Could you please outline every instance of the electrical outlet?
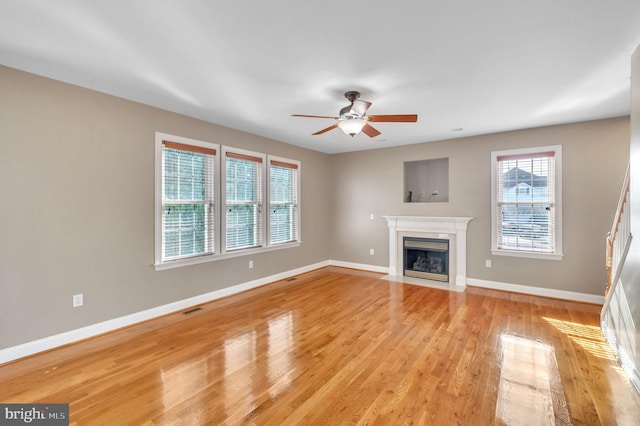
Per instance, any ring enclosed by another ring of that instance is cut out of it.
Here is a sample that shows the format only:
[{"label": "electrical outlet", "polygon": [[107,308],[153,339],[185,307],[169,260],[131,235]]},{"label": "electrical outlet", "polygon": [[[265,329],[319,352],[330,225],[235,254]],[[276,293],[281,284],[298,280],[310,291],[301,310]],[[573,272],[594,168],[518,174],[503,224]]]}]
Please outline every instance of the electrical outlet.
[{"label": "electrical outlet", "polygon": [[77,295],[73,295],[73,302],[72,306],[75,307],[73,308],[83,306],[83,294],[75,294]]},{"label": "electrical outlet", "polygon": [[370,220],[374,220],[374,214],[372,214],[374,213],[370,214]]},{"label": "electrical outlet", "polygon": [[254,265],[253,260],[250,260],[249,263],[249,269],[252,269]]},{"label": "electrical outlet", "polygon": [[492,261],[490,260],[485,260],[485,267],[487,268],[491,268],[492,266]]},{"label": "electrical outlet", "polygon": [[374,255],[374,253],[375,253],[373,248],[371,248],[370,251],[370,255]]}]

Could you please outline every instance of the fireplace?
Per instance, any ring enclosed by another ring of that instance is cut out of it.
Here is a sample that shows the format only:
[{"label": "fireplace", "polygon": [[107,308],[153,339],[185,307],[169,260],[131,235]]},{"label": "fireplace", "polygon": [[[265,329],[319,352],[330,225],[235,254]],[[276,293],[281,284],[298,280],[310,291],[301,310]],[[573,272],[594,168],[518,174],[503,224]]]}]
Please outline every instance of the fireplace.
[{"label": "fireplace", "polygon": [[[467,226],[472,217],[437,217],[415,216],[384,216],[387,222],[389,230],[389,276],[405,278],[409,280],[429,282],[437,280],[433,277],[425,278],[423,274],[418,278],[416,272],[405,273],[404,238],[439,240],[444,240],[447,244],[448,257],[445,263],[447,269],[446,278],[440,276],[437,285],[445,284],[450,287],[466,287],[466,266]],[[435,273],[428,270],[417,272]],[[417,258],[412,262],[418,262]]]},{"label": "fireplace", "polygon": [[443,239],[403,237],[403,252],[404,276],[447,282],[449,281],[449,240]]}]

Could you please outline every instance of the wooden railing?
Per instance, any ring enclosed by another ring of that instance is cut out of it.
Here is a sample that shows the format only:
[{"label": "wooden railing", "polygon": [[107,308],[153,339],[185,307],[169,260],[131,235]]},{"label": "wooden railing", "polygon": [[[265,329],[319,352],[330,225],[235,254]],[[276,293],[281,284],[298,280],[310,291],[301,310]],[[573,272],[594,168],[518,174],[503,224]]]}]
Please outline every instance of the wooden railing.
[{"label": "wooden railing", "polygon": [[620,270],[628,251],[631,238],[630,217],[629,205],[630,171],[628,166],[618,204],[611,231],[608,233],[606,241],[606,257],[607,279],[605,292],[606,297],[612,289],[617,283],[619,279]]}]

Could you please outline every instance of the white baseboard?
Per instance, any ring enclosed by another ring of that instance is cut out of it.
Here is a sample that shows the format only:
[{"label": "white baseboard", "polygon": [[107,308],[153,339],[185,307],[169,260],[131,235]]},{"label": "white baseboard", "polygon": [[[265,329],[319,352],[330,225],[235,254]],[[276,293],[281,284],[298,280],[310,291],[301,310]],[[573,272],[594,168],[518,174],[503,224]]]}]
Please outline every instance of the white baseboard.
[{"label": "white baseboard", "polygon": [[389,272],[389,267],[357,263],[348,262],[333,260],[328,261],[331,266],[335,266],[353,269],[375,272],[383,273],[388,274]]},{"label": "white baseboard", "polygon": [[604,296],[553,289],[498,282],[469,278],[467,278],[467,284],[470,286],[486,288],[512,292],[553,298],[587,303],[600,304],[604,304]]},{"label": "white baseboard", "polygon": [[154,318],[181,310],[254,288],[330,265],[332,261],[324,261],[318,263],[280,273],[237,285],[181,300],[128,315],[72,330],[19,345],[0,350],[0,364],[5,363],[37,353],[99,335]]}]

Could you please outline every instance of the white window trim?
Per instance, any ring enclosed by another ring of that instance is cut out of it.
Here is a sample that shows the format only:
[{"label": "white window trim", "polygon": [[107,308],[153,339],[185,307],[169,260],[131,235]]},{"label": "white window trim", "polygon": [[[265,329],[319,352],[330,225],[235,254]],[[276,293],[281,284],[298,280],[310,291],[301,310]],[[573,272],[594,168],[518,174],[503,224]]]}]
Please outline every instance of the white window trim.
[{"label": "white window trim", "polygon": [[[562,229],[562,145],[554,145],[550,146],[546,146],[497,151],[491,153],[491,251],[492,255],[518,257],[553,260],[562,260],[563,256]],[[556,201],[555,208],[553,209],[555,225],[555,253],[543,253],[531,251],[498,249],[497,244],[497,161],[499,156],[514,155],[531,154],[552,151],[555,153],[555,187],[556,191],[555,195]]]},{"label": "white window trim", "polygon": [[[301,180],[301,163],[298,161],[230,147],[222,146],[218,144],[160,132],[155,132],[155,175],[154,249],[155,260],[153,265],[156,271],[164,270],[261,253],[297,247],[302,245],[300,216]],[[214,202],[216,206],[214,221],[215,243],[215,253],[172,260],[162,261],[162,152],[164,140],[208,148],[215,149],[217,153],[215,161]],[[226,204],[226,193],[221,186],[225,181],[224,177],[225,169],[223,160],[227,151],[263,158],[263,176],[262,182],[263,206],[263,223],[262,247],[234,250],[226,253],[226,240],[225,217],[223,213],[223,208]],[[269,201],[268,178],[268,170],[269,159],[298,164],[298,204],[297,215],[298,237],[297,241],[269,245],[268,233],[269,227],[267,211]]]},{"label": "white window trim", "polygon": [[[297,241],[301,241],[300,213],[301,181],[301,168],[302,166],[300,161],[282,157],[270,155],[267,156],[267,174],[266,181],[269,186],[270,182],[270,169],[271,161],[275,161],[297,165],[296,181],[297,187],[296,213],[297,239],[293,242],[276,243],[272,244],[270,242],[271,238],[270,233],[271,227],[269,214],[267,214],[266,231],[266,243],[271,247],[293,244]],[[270,188],[267,186],[267,195],[266,206],[270,208]]]}]

